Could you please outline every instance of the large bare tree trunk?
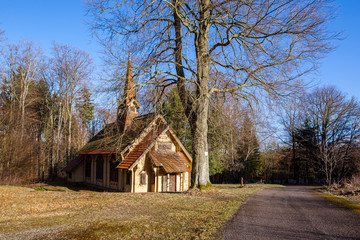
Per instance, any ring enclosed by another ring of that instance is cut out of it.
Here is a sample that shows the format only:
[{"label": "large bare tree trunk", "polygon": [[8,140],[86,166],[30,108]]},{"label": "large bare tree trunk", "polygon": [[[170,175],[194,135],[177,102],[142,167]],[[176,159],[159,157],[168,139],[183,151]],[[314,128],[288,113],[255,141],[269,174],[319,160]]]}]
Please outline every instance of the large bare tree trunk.
[{"label": "large bare tree trunk", "polygon": [[[182,33],[181,28],[182,28],[180,16],[177,14],[180,12],[179,5],[179,0],[173,0],[174,7],[173,9],[175,36],[175,50],[174,48],[175,65],[177,76],[177,87],[182,105],[184,109],[185,114],[190,122],[193,122],[194,114],[192,110],[192,103],[185,84],[186,80],[184,68],[183,63],[183,56],[182,51],[183,53]],[[190,127],[193,129],[192,124]]]},{"label": "large bare tree trunk", "polygon": [[176,70],[178,77],[177,86],[181,101],[191,126],[193,149],[193,160],[191,176],[191,186],[194,187],[198,186],[200,188],[210,183],[209,174],[208,141],[207,143],[208,125],[209,93],[209,60],[208,47],[209,25],[208,21],[209,13],[208,7],[210,2],[207,0],[200,3],[200,18],[204,20],[200,25],[198,34],[195,35],[196,51],[198,62],[197,88],[196,93],[195,100],[189,99],[188,93],[185,84],[185,77],[182,60],[182,43],[181,22],[178,14],[179,10],[179,2],[174,0],[174,17],[175,39],[175,56]]},{"label": "large bare tree trunk", "polygon": [[209,177],[209,170],[208,147],[207,135],[208,133],[208,121],[207,123],[208,115],[209,99],[205,96],[204,96],[197,100],[195,112],[196,112],[195,128],[193,132],[193,166],[191,174],[191,185],[200,187],[205,186],[210,182]]},{"label": "large bare tree trunk", "polygon": [[200,25],[199,29],[199,33],[195,35],[196,51],[198,62],[198,68],[196,98],[195,100],[189,99],[188,93],[185,84],[185,77],[182,60],[182,43],[181,22],[178,14],[179,10],[179,2],[174,0],[174,17],[175,39],[176,46],[175,49],[175,60],[178,79],[177,84],[178,90],[183,107],[191,126],[193,149],[193,160],[191,176],[191,186],[196,187],[197,186],[201,188],[209,183],[210,183],[209,174],[208,141],[207,142],[208,128],[209,92],[209,62],[208,45],[209,25],[207,21],[209,14],[208,6],[210,2],[207,0],[200,4],[200,18],[204,20]]},{"label": "large bare tree trunk", "polygon": [[[200,181],[200,170],[201,162],[206,162],[205,152],[207,152],[207,110],[205,111],[205,115],[199,118],[197,113],[202,111],[195,111],[195,109],[204,109],[204,100],[201,105],[200,101],[195,101],[195,103],[192,103],[185,85],[185,76],[182,59],[183,58],[182,51],[182,41],[181,22],[180,18],[178,14],[180,10],[178,0],[173,0],[174,8],[173,7],[174,13],[175,43],[176,44],[174,58],[175,56],[175,64],[177,75],[177,86],[180,98],[186,115],[188,119],[192,124],[190,124],[192,135],[193,140],[192,142],[194,151],[191,178],[191,186],[194,187],[197,185],[207,185],[208,178]],[[204,120],[205,116],[205,125],[203,124]],[[205,138],[205,144],[204,141],[204,136]],[[205,174],[201,174],[202,176]]]},{"label": "large bare tree trunk", "polygon": [[191,185],[194,186],[198,185],[200,188],[210,183],[209,174],[208,142],[207,140],[208,130],[208,125],[209,95],[209,50],[208,52],[209,44],[209,8],[210,0],[203,0],[199,5],[200,20],[199,23],[199,32],[195,36],[196,54],[198,62],[197,69],[197,83],[196,99],[194,103],[195,119],[195,127],[193,131],[193,145],[194,155],[192,173]]}]

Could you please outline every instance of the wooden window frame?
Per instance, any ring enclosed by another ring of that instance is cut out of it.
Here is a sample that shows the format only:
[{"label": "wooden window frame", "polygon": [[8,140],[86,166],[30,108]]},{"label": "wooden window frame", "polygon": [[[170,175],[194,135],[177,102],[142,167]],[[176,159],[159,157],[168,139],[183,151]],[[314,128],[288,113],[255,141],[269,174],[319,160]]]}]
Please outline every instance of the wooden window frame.
[{"label": "wooden window frame", "polygon": [[146,172],[144,171],[143,170],[140,174],[140,185],[146,185]]}]

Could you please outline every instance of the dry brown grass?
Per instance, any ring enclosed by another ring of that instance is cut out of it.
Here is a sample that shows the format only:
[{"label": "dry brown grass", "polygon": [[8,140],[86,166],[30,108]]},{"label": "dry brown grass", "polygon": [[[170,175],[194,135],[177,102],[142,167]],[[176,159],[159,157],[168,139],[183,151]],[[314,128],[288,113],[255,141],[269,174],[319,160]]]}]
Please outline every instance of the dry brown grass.
[{"label": "dry brown grass", "polygon": [[360,212],[360,176],[354,176],[350,179],[349,179],[341,184],[333,184],[329,186],[323,188],[318,190],[322,193],[326,195],[323,196],[326,197],[331,200],[341,203],[346,206],[347,206],[352,209],[355,209],[355,211]]},{"label": "dry brown grass", "polygon": [[322,192],[327,194],[334,195],[334,196],[342,198],[348,201],[356,204],[360,204],[360,175],[358,176],[354,176],[341,184],[334,184],[323,189],[322,188]]},{"label": "dry brown grass", "polygon": [[257,185],[253,184],[240,189],[238,185],[215,185],[214,189],[206,191],[192,190],[186,193],[135,193],[119,193],[83,191],[72,191],[64,187],[44,186],[36,186],[37,192],[34,188],[5,186],[0,186],[0,239],[135,239],[139,238],[146,239],[207,239],[211,237],[249,196],[258,190],[276,185]]}]

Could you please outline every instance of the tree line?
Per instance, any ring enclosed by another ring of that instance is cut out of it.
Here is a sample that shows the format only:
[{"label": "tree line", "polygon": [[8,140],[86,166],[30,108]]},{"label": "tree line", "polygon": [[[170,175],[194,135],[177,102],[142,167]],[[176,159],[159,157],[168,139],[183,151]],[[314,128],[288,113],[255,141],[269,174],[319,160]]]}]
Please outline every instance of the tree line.
[{"label": "tree line", "polygon": [[[210,98],[208,143],[209,141],[209,174],[213,182],[239,182],[242,176],[247,182],[265,180],[275,182],[312,183],[341,181],[359,172],[360,168],[359,154],[360,112],[358,102],[353,98],[349,99],[340,91],[334,87],[322,87],[289,99],[286,103],[276,103],[277,110],[277,118],[285,133],[282,141],[265,141],[258,136],[262,128],[259,118],[245,101],[240,101],[229,94],[217,94]],[[92,79],[92,61],[87,53],[66,45],[54,44],[51,57],[44,56],[39,48],[30,42],[22,42],[18,44],[11,44],[5,47],[2,52],[1,85],[1,108],[0,123],[1,131],[0,166],[2,182],[16,182],[53,179],[60,174],[59,170],[67,164],[81,147],[104,125],[108,116],[97,117],[105,110],[95,110],[93,101],[91,97],[93,93],[88,86]],[[193,153],[191,128],[182,106],[177,88],[169,88],[162,96],[150,88],[144,88],[144,95],[161,96],[160,104],[146,110],[156,110],[163,114],[189,152]]]},{"label": "tree line", "polygon": [[304,183],[320,182],[330,184],[343,181],[355,174],[359,173],[360,167],[360,134],[360,129],[359,125],[360,117],[360,109],[358,101],[353,97],[349,99],[344,93],[332,86],[328,86],[316,89],[284,105],[281,114],[281,122],[287,134],[286,143],[288,144],[280,151],[289,153],[285,158],[289,161],[285,164],[292,172],[286,172],[287,177],[292,179],[299,184],[299,180]]},{"label": "tree line", "polygon": [[[232,99],[212,98],[209,115],[209,163],[211,180],[215,183],[239,183],[242,176],[246,182],[256,182],[261,181],[286,183],[315,184],[330,184],[346,181],[360,172],[360,107],[358,102],[354,97],[350,98],[333,86],[323,86],[287,99],[289,101],[276,103],[271,107],[280,109],[273,113],[273,120],[278,129],[276,133],[279,138],[268,132],[265,136],[260,133],[270,128],[261,123],[261,112],[257,115],[244,103],[240,104]],[[164,107],[165,115],[183,142],[191,149],[190,137],[188,123],[184,117],[177,92],[172,90]]]},{"label": "tree line", "polygon": [[[312,92],[297,96],[306,87],[297,79],[314,70],[318,59],[326,55],[332,48],[330,42],[337,36],[327,31],[327,25],[331,19],[333,6],[330,1],[274,1],[262,0],[240,1],[231,0],[221,1],[202,0],[198,1],[94,1],[88,0],[86,4],[93,34],[97,37],[104,50],[105,65],[108,71],[106,78],[116,84],[104,89],[120,96],[125,62],[130,51],[134,62],[134,76],[139,86],[143,87],[142,105],[150,101],[150,106],[143,111],[157,110],[164,114],[184,144],[193,155],[192,187],[209,185],[211,175],[213,181],[237,182],[243,176],[251,182],[264,179],[294,181],[338,181],[356,172],[359,168],[356,156],[358,145],[358,104],[354,99],[348,100],[339,90],[330,87],[320,88]],[[50,56],[46,56],[32,42],[7,45],[2,51],[1,84],[1,129],[0,170],[2,179],[41,179],[57,177],[59,170],[75,155],[77,150],[111,117],[108,109],[94,109],[89,86],[93,68],[90,56],[81,50],[66,45],[54,44]],[[265,114],[254,110],[265,105],[280,109],[277,118],[287,134],[281,141],[269,141],[270,137],[264,137]]]},{"label": "tree line", "polygon": [[92,61],[89,55],[83,51],[70,46],[54,43],[51,55],[46,57],[42,52],[33,42],[24,41],[17,44],[10,44],[2,48],[1,56],[0,95],[0,180],[9,183],[14,182],[31,181],[35,179],[51,179],[57,176],[62,168],[69,162],[76,152],[88,139],[94,106],[91,99],[91,93],[88,86],[92,71]]}]

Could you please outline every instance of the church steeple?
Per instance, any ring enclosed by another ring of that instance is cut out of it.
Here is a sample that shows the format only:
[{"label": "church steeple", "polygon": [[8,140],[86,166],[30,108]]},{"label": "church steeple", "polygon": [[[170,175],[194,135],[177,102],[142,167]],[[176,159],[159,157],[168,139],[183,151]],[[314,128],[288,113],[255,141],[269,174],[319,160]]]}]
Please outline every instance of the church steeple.
[{"label": "church steeple", "polygon": [[129,53],[129,56],[126,75],[124,89],[123,97],[118,107],[117,116],[117,120],[120,126],[121,130],[121,131],[125,131],[127,127],[131,124],[133,118],[139,116],[138,111],[139,108],[141,107],[139,103],[137,102],[136,97],[135,85],[133,77],[133,69],[131,60],[131,56]]},{"label": "church steeple", "polygon": [[127,69],[125,82],[124,95],[125,102],[128,103],[133,99],[136,98],[135,93],[134,83],[133,74],[133,69],[131,59],[131,55],[129,54],[128,64]]}]

